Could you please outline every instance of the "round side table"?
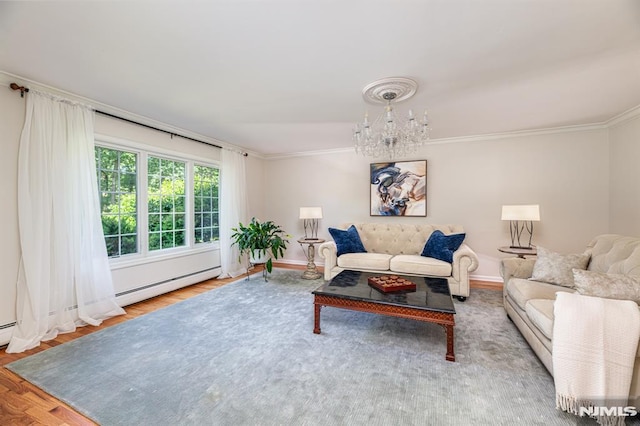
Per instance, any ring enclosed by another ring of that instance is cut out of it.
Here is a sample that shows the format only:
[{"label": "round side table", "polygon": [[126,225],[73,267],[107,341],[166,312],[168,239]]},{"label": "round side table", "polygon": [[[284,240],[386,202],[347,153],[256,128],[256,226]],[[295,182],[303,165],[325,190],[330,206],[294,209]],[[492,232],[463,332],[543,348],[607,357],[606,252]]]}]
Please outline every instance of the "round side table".
[{"label": "round side table", "polygon": [[525,258],[525,256],[533,256],[537,255],[537,251],[535,245],[530,248],[517,248],[508,246],[498,247],[498,251],[505,253],[517,255],[517,257],[521,258]]},{"label": "round side table", "polygon": [[309,280],[317,279],[322,277],[322,273],[319,272],[314,262],[315,256],[315,249],[314,245],[323,243],[326,240],[317,238],[313,239],[306,238],[302,238],[297,241],[304,250],[304,245],[309,245],[306,251],[307,263],[307,267],[305,271],[302,275],[302,279],[311,279]]}]

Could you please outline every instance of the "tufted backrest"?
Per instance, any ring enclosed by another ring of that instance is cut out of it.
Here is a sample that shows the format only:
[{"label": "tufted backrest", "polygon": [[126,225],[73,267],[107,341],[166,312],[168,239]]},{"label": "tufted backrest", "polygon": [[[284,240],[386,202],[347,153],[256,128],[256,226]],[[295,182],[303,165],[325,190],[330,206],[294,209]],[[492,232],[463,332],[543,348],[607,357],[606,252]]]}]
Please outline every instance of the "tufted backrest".
[{"label": "tufted backrest", "polygon": [[591,258],[588,269],[597,272],[640,276],[640,238],[610,234],[606,234],[596,237],[587,247],[586,252],[591,254]]},{"label": "tufted backrest", "polygon": [[[460,225],[442,225],[420,224],[384,223],[354,223],[364,246],[367,252],[382,253],[395,255],[402,254],[408,254],[419,255],[421,254],[425,244],[432,232],[439,230],[447,235],[459,233],[463,233],[465,229]],[[347,229],[352,223],[343,224],[342,229]]]}]

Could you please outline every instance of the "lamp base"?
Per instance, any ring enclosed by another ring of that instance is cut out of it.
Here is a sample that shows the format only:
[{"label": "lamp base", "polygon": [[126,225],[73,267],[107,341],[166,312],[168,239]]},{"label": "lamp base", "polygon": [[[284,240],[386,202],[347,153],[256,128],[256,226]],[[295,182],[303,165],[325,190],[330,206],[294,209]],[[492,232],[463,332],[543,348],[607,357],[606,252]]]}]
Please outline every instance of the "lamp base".
[{"label": "lamp base", "polygon": [[532,246],[516,246],[512,245],[508,247],[512,249],[526,250],[530,250],[532,251],[536,248]]}]

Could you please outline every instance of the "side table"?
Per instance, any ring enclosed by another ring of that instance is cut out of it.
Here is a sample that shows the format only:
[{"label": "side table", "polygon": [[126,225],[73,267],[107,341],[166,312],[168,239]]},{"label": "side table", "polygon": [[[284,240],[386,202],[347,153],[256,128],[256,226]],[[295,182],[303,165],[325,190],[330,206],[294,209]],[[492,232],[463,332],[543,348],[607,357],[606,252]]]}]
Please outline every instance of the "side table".
[{"label": "side table", "polygon": [[311,279],[309,280],[317,279],[322,277],[322,273],[319,272],[314,262],[315,258],[315,249],[314,245],[323,243],[326,240],[317,238],[313,239],[305,238],[298,239],[298,241],[304,252],[304,244],[309,245],[305,253],[307,260],[307,267],[305,271],[302,275],[302,279]]},{"label": "side table", "polygon": [[537,250],[535,246],[532,246],[530,249],[526,248],[516,248],[508,246],[498,247],[498,251],[505,253],[517,255],[517,257],[521,258],[525,258],[525,256],[533,256],[537,255]]}]

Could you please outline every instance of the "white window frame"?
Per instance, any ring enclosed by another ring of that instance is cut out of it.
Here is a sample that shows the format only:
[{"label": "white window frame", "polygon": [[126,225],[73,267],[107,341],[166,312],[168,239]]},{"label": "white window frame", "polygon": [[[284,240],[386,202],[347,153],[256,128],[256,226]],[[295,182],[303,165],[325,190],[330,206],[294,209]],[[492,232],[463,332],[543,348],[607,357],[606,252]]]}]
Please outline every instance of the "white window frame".
[{"label": "white window frame", "polygon": [[[219,166],[213,166],[205,162],[198,160],[191,164],[192,170],[190,176],[194,178],[194,181],[191,190],[190,194],[192,205],[195,209],[195,195],[194,191],[195,181],[195,166],[202,166],[207,167],[214,168],[218,169],[218,178],[220,183],[221,174]],[[193,232],[191,234],[191,238],[194,239],[194,245],[198,246],[202,245],[211,244],[215,242],[219,244],[220,232],[220,187],[218,187],[218,198],[217,196],[218,204],[218,241],[208,242],[203,242],[199,243],[195,242],[195,233]],[[195,211],[194,208],[191,212],[191,220],[195,221]],[[191,230],[195,232],[195,222]]]},{"label": "white window frame", "polygon": [[[220,163],[212,160],[205,160],[199,157],[107,135],[95,134],[95,146],[136,153],[138,157],[137,184],[137,208],[138,252],[110,258],[110,264],[112,269],[124,268],[161,260],[188,256],[198,253],[220,249],[219,240],[207,243],[195,243],[194,232],[194,181],[193,176],[194,164],[220,169]],[[186,229],[185,246],[150,251],[148,245],[148,174],[147,165],[149,156],[157,157],[185,163],[185,225]],[[218,220],[221,216],[219,211]]]}]

